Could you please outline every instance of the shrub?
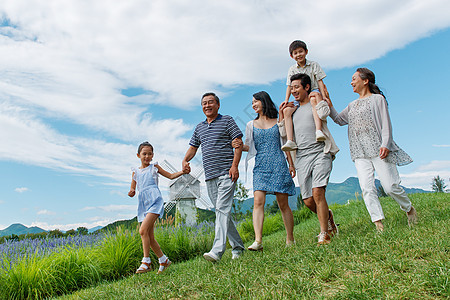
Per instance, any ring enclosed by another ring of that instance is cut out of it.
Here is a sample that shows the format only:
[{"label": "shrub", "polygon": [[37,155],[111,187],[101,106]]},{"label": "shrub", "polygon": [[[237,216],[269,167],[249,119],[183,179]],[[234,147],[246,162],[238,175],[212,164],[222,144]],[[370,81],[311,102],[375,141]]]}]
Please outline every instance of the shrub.
[{"label": "shrub", "polygon": [[95,248],[95,253],[96,257],[102,277],[109,279],[116,279],[127,274],[131,274],[135,268],[137,262],[142,258],[142,249],[140,239],[140,235],[132,232],[129,230],[118,227],[116,234],[108,233],[99,246]]},{"label": "shrub", "polygon": [[[0,275],[3,287],[2,290],[5,296],[5,299],[40,299],[45,298],[55,293],[55,276],[50,271],[50,264],[51,262],[49,258],[42,258],[35,254],[24,256],[14,264],[12,268],[7,271],[2,268]],[[6,257],[3,262],[5,264]]]},{"label": "shrub", "polygon": [[[77,235],[60,238],[37,240],[28,239],[20,241],[8,241],[0,245],[2,253],[0,261],[0,299],[27,299],[31,298],[40,299],[52,296],[63,294],[91,286],[103,280],[114,280],[133,273],[138,266],[142,255],[142,247],[141,238],[134,222],[132,226],[127,223],[104,234],[90,235]],[[172,261],[177,262],[188,260],[211,249],[214,238],[214,224],[210,222],[204,222],[193,227],[183,224],[173,227],[173,219],[162,222],[158,222],[155,228],[155,237],[160,245],[162,250]],[[266,216],[263,235],[267,235],[280,230],[284,230],[284,225],[280,213]],[[252,218],[248,217],[238,224],[238,231],[245,242],[252,240],[254,236]],[[307,208],[294,212],[294,220],[296,224],[308,218],[312,215]],[[150,251],[151,258],[154,269],[158,266],[158,260],[154,252]]]},{"label": "shrub", "polygon": [[49,258],[51,262],[51,271],[55,274],[57,290],[58,294],[62,294],[91,286],[99,281],[100,281],[100,274],[92,256],[92,247],[75,248],[71,246],[66,246],[61,252],[53,253]]}]

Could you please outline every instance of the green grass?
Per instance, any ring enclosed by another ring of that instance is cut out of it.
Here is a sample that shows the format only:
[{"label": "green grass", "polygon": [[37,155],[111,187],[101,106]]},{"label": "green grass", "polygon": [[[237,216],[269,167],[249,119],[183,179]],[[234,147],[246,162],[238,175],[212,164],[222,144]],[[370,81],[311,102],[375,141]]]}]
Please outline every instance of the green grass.
[{"label": "green grass", "polygon": [[295,227],[296,245],[288,248],[284,247],[285,231],[281,230],[269,236],[264,236],[264,252],[246,252],[239,261],[232,261],[230,251],[226,252],[221,262],[214,264],[197,257],[187,261],[174,264],[162,275],[155,275],[156,271],[102,284],[62,297],[62,299],[210,299],[214,298],[249,299],[446,299],[450,298],[449,287],[449,254],[450,250],[449,233],[450,194],[415,194],[410,197],[419,214],[420,223],[412,229],[408,228],[405,214],[392,199],[382,198],[382,204],[386,215],[385,232],[381,234],[376,233],[375,227],[371,222],[363,202],[352,202],[348,205],[333,207],[335,219],[340,225],[340,235],[335,237],[330,245],[317,247],[316,236],[318,232],[318,222],[316,218],[310,218]]}]

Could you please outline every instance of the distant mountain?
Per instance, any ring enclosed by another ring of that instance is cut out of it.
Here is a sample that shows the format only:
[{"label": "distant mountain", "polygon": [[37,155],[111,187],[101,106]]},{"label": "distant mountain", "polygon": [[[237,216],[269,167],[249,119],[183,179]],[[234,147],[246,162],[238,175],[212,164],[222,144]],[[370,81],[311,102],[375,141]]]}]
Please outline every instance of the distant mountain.
[{"label": "distant mountain", "polygon": [[33,233],[47,232],[43,229],[38,227],[27,227],[21,224],[17,223],[11,225],[5,229],[4,230],[0,230],[0,236],[6,236],[14,234],[17,235]]},{"label": "distant mountain", "polygon": [[114,231],[117,227],[122,226],[126,228],[136,229],[138,225],[137,218],[137,217],[132,218],[134,219],[126,220],[122,220],[116,221],[107,225],[99,230],[101,232],[103,232]]},{"label": "distant mountain", "polygon": [[[361,200],[361,190],[359,184],[358,178],[354,177],[348,177],[344,182],[340,183],[329,183],[325,194],[328,204],[336,203],[341,204],[347,203],[349,199],[355,199],[355,193],[359,193],[359,197]],[[297,208],[297,198],[300,193],[300,189],[296,186],[296,195],[289,197],[289,204],[292,210]],[[242,213],[252,209],[253,201],[253,196],[244,201],[242,208]],[[426,193],[430,192],[422,189],[416,188],[407,188],[402,186],[408,194],[417,193]],[[266,195],[266,204],[272,204],[273,201],[277,201],[275,195]],[[380,181],[376,178],[375,184],[377,188],[381,185]]]},{"label": "distant mountain", "polygon": [[88,232],[91,233],[92,233],[104,227],[100,226],[97,226],[89,229],[88,228]]},{"label": "distant mountain", "polygon": [[[331,183],[327,186],[326,197],[328,203],[334,203],[345,204],[350,199],[355,199],[355,193],[358,193],[360,198],[362,194],[359,184],[358,178],[354,177],[348,177],[344,182],[340,183]],[[416,188],[409,188],[402,186],[407,194],[420,193],[426,193],[430,192],[422,189]],[[382,185],[378,179],[375,179],[375,183],[376,189]]]}]

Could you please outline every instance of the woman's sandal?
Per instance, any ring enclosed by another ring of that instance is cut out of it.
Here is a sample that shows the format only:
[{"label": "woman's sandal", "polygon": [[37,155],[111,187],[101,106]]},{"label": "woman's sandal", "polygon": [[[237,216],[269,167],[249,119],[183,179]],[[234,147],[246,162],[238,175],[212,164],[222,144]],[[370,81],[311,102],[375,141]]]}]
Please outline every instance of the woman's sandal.
[{"label": "woman's sandal", "polygon": [[151,271],[151,267],[150,263],[145,262],[141,262],[141,263],[140,267],[136,270],[136,274],[146,273],[147,272]]},{"label": "woman's sandal", "polygon": [[161,274],[162,273],[170,266],[172,262],[167,258],[165,262],[164,263],[160,263],[160,267],[157,273],[157,274]]},{"label": "woman's sandal", "polygon": [[248,250],[253,251],[262,251],[263,249],[262,243],[260,243],[256,241],[254,241],[254,243],[247,248]]}]

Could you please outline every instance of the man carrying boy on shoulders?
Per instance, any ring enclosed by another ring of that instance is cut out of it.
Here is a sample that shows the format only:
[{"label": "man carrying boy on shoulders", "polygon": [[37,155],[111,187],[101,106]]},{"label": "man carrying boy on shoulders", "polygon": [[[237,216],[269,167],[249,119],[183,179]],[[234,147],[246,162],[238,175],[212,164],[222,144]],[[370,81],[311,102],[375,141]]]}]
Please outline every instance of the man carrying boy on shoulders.
[{"label": "man carrying boy on shoulders", "polygon": [[[329,179],[332,168],[332,161],[335,155],[339,150],[334,141],[324,121],[322,124],[322,130],[327,137],[326,141],[317,141],[315,135],[316,128],[314,121],[312,108],[309,95],[311,91],[311,78],[306,74],[296,74],[291,77],[291,92],[295,100],[299,102],[299,106],[292,116],[295,140],[297,149],[296,153],[295,166],[302,197],[305,204],[310,210],[317,214],[320,225],[320,233],[318,236],[318,244],[327,244],[331,242],[331,236],[338,233],[337,227],[333,219],[333,215],[327,204],[325,197],[325,192]],[[315,107],[318,115],[321,120],[325,120],[329,114],[330,110],[326,101],[320,101]],[[290,103],[282,103],[279,110],[280,118],[279,128],[281,137],[286,137],[286,132],[284,124],[284,115],[283,111],[286,106],[294,106]]]}]

